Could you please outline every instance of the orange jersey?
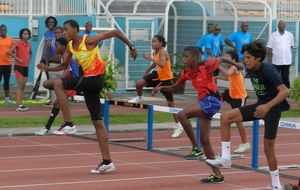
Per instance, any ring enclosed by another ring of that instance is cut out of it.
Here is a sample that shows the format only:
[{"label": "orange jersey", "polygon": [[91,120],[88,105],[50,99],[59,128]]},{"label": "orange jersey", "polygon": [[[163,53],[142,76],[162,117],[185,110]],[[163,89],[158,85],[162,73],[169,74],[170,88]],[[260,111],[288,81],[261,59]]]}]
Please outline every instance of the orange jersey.
[{"label": "orange jersey", "polygon": [[6,53],[8,53],[10,49],[13,45],[14,42],[12,38],[8,36],[7,36],[4,38],[0,37],[0,65],[11,65],[11,57]]},{"label": "orange jersey", "polygon": [[240,70],[238,74],[234,74],[229,77],[228,78],[230,84],[229,87],[229,94],[231,98],[238,99],[242,99],[246,98],[247,94],[244,86],[244,82],[243,77],[241,72]]},{"label": "orange jersey", "polygon": [[[165,64],[165,66],[163,67],[157,66],[157,71],[158,77],[160,81],[170,80],[173,79],[173,74],[171,70],[171,63],[169,58],[167,57]],[[154,54],[153,58],[158,61],[161,59],[160,54],[161,53],[156,53],[158,54]]]},{"label": "orange jersey", "polygon": [[105,63],[101,58],[99,49],[98,45],[91,50],[87,50],[85,43],[87,35],[84,35],[83,38],[82,42],[80,44],[78,49],[76,51],[73,47],[73,41],[71,40],[68,44],[69,49],[76,59],[78,64],[82,67],[84,77],[93,76],[103,75],[105,70]]}]

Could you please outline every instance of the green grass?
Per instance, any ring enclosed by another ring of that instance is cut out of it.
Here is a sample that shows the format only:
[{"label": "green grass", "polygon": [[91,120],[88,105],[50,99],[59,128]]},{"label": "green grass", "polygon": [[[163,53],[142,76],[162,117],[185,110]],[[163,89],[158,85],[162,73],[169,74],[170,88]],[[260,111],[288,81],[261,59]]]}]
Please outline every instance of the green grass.
[{"label": "green grass", "polygon": [[[33,100],[29,99],[24,99],[23,102],[24,105],[31,107],[40,106],[48,102],[50,100],[40,99]],[[3,107],[15,107],[16,105],[14,104],[10,105],[6,105],[4,102],[4,98],[3,97],[0,101],[0,106]]]},{"label": "green grass", "polygon": [[[39,127],[44,126],[48,118],[44,116],[40,117],[26,118],[20,118],[10,117],[0,118],[0,128],[4,128],[25,127]],[[142,123],[147,123],[147,113],[135,113],[133,114],[115,114],[110,116],[110,124],[121,124]],[[159,123],[169,122],[173,122],[173,117],[170,113],[166,113],[154,112],[154,122]],[[90,125],[92,124],[89,116],[74,116],[74,122],[77,125]],[[300,117],[300,109],[296,109],[294,110],[290,110],[282,113],[282,118],[295,117]],[[25,100],[24,104],[30,106],[28,107],[40,106],[46,103],[48,100]],[[58,116],[53,125],[57,126],[61,125],[63,121],[62,117]],[[1,105],[4,101],[0,101],[0,106],[9,107],[13,107],[16,105]]]},{"label": "green grass", "polygon": [[300,109],[294,109],[292,110],[287,111],[283,112],[282,113],[282,118],[295,118],[300,117]]},{"label": "green grass", "polygon": [[[48,118],[44,116],[42,117],[24,118],[20,118],[16,119],[15,117],[10,117],[0,118],[0,122],[1,124],[0,128],[4,128],[25,127],[40,127],[44,126]],[[110,118],[110,124],[120,124],[141,123],[146,123],[147,121],[147,113],[137,113],[133,114],[123,114],[111,115]],[[154,121],[158,123],[167,122],[171,122],[173,121],[173,117],[171,114],[165,113],[154,113]],[[92,124],[89,116],[76,116],[73,121],[77,125],[90,125]],[[53,125],[57,126],[61,125],[63,121],[61,116],[57,117]]]}]

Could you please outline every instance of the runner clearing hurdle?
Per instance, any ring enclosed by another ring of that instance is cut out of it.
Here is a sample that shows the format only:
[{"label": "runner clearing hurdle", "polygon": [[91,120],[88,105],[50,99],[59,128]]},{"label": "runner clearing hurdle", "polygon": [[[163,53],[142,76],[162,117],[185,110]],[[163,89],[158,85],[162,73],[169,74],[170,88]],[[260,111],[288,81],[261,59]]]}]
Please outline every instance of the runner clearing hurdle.
[{"label": "runner clearing hurdle", "polygon": [[137,52],[132,43],[118,30],[107,31],[93,37],[88,37],[87,35],[79,36],[79,24],[74,20],[67,20],[64,24],[64,36],[69,41],[66,54],[63,63],[55,67],[49,67],[44,64],[38,64],[37,67],[43,71],[56,71],[65,70],[70,63],[72,56],[74,56],[77,62],[81,67],[83,71],[83,77],[72,77],[57,79],[52,79],[48,80],[44,83],[44,87],[48,89],[54,89],[57,96],[58,103],[63,114],[63,117],[65,122],[62,127],[67,126],[72,127],[73,125],[70,109],[68,105],[68,100],[64,90],[75,90],[84,92],[85,103],[90,113],[91,119],[95,128],[99,146],[101,151],[103,160],[96,168],[91,170],[91,173],[95,173],[97,174],[115,171],[115,166],[111,159],[106,131],[102,119],[102,112],[99,94],[103,88],[104,80],[105,63],[101,59],[98,43],[100,41],[114,37],[118,37],[123,42],[130,48],[130,52],[133,59],[137,58]]},{"label": "runner clearing hurdle", "polygon": [[[199,150],[193,130],[191,122],[189,120],[190,118],[197,117],[199,120],[201,134],[200,138],[202,143],[205,155],[209,159],[213,159],[215,158],[213,150],[209,140],[209,135],[211,124],[211,120],[214,114],[218,112],[221,107],[220,96],[218,92],[213,73],[219,66],[220,61],[223,62],[235,65],[236,67],[241,68],[241,65],[223,57],[218,59],[210,59],[205,62],[199,61],[202,55],[199,49],[193,46],[189,46],[184,49],[183,56],[184,71],[182,71],[181,76],[174,85],[168,86],[162,86],[154,88],[152,91],[153,94],[157,93],[160,91],[169,92],[173,92],[179,89],[180,85],[184,84],[185,80],[190,80],[193,86],[198,93],[198,104],[191,105],[186,108],[178,113],[178,118],[189,138],[192,144],[193,148],[191,154],[187,156],[187,158],[195,156],[197,154],[204,154]],[[220,171],[217,167],[211,166],[213,173],[206,178],[201,180],[202,183],[224,183],[224,178]]]}]

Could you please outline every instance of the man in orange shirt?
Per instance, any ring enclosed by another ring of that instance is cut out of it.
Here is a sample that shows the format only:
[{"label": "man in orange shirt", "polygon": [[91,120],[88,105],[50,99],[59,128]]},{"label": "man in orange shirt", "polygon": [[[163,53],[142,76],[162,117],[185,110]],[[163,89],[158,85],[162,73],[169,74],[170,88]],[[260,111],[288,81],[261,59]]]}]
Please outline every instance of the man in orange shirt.
[{"label": "man in orange shirt", "polygon": [[3,89],[4,87],[5,99],[5,103],[7,104],[11,104],[13,103],[11,99],[9,97],[9,82],[11,74],[11,58],[8,53],[10,49],[13,45],[13,39],[5,34],[7,34],[7,28],[6,26],[2,24],[0,27],[0,50],[1,48],[0,55],[0,83],[2,79],[2,74],[4,79]]}]

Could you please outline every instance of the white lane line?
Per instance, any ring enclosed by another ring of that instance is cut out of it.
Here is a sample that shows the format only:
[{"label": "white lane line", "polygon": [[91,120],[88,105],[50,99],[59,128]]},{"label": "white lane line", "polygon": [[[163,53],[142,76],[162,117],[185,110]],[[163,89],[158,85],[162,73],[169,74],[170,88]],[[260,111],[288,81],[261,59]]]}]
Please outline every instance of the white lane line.
[{"label": "white lane line", "polygon": [[[49,154],[41,155],[25,156],[12,156],[4,157],[0,157],[0,161],[2,159],[17,159],[32,158],[36,158],[53,157],[57,157],[74,156],[86,156],[95,155],[99,155],[102,153],[98,152],[96,153],[77,153],[61,154]],[[124,154],[141,153],[147,153],[147,151],[121,151],[119,152],[111,152],[111,154]]]},{"label": "white lane line", "polygon": [[[16,172],[33,171],[53,170],[70,169],[88,168],[96,167],[94,166],[96,165],[86,165],[84,166],[73,166],[59,167],[55,167],[37,168],[28,168],[18,169],[4,170],[0,170],[0,173]],[[129,163],[123,163],[116,164],[116,166],[120,166],[137,165],[141,165],[164,164],[169,164],[182,163],[186,163],[190,161],[185,160],[181,160],[179,161],[167,161],[151,162],[147,162]]]},{"label": "white lane line", "polygon": [[[295,158],[298,156],[300,156],[300,154],[276,154],[276,157],[292,157],[297,156]],[[265,158],[265,155],[260,155],[259,158]],[[243,157],[246,158],[253,158],[250,156],[245,156],[247,157]]]},{"label": "white lane line", "polygon": [[262,187],[250,188],[245,188],[233,189],[236,190],[269,190],[272,188],[269,186],[264,186],[266,187]]},{"label": "white lane line", "polygon": [[36,147],[51,146],[64,146],[79,145],[95,145],[95,144],[97,145],[96,141],[95,143],[68,143],[52,144],[40,144],[24,145],[4,145],[0,146],[0,148],[17,148],[32,147]]},{"label": "white lane line", "polygon": [[[123,178],[115,179],[97,180],[77,181],[71,181],[52,183],[48,183],[30,184],[12,185],[0,186],[0,189],[19,188],[30,187],[34,187],[53,186],[66,185],[83,184],[87,184],[109,182],[114,182],[131,181],[146,180],[157,179],[176,178],[189,177],[202,176],[206,176],[210,174],[211,173],[205,173],[203,174],[190,174],[170,175],[155,176],[147,177],[143,177]],[[225,172],[222,174],[241,174],[250,173],[254,171],[239,171],[237,172]]]}]

